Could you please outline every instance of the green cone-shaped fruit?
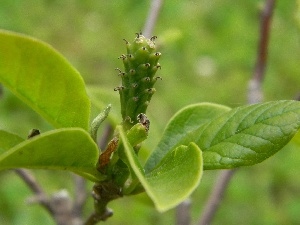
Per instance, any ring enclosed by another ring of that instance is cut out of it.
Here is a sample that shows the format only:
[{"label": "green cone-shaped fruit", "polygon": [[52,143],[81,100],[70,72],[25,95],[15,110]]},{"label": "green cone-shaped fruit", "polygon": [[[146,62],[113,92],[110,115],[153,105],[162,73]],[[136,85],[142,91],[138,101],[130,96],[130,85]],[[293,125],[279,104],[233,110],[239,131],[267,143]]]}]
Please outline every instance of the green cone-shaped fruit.
[{"label": "green cone-shaped fruit", "polygon": [[162,53],[157,52],[154,41],[156,37],[149,39],[138,33],[132,44],[125,40],[127,47],[127,54],[123,54],[120,58],[122,59],[125,68],[124,72],[119,69],[117,69],[122,80],[122,85],[115,88],[115,91],[119,91],[121,104],[121,112],[123,120],[123,125],[126,130],[130,129],[134,125],[138,122],[137,116],[141,113],[145,113],[155,89],[153,87],[155,81],[161,77],[154,77],[155,73],[160,67],[158,61]]}]

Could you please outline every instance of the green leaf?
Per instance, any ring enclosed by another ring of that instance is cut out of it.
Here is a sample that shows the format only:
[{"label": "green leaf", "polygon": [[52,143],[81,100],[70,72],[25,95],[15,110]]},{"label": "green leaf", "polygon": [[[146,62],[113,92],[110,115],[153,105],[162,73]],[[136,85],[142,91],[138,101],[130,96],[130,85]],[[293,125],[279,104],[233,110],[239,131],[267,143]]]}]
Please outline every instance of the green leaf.
[{"label": "green leaf", "polygon": [[51,124],[56,127],[80,127],[87,130],[89,125],[90,102],[86,93],[83,79],[77,71],[69,64],[67,60],[49,45],[38,40],[22,35],[11,32],[0,30],[0,82],[11,90],[17,96],[47,120]]},{"label": "green leaf", "polygon": [[66,170],[74,172],[87,178],[93,181],[102,181],[105,177],[100,174],[96,169],[96,165],[98,158],[98,148],[89,135],[89,134],[82,129],[78,128],[63,128],[61,129],[55,130],[40,134],[13,147],[0,155],[0,170],[15,168],[43,169],[56,170]]},{"label": "green leaf", "polygon": [[120,137],[124,146],[125,154],[129,165],[143,186],[149,196],[153,201],[157,209],[162,212],[174,207],[188,197],[199,184],[202,174],[202,155],[200,150],[196,144],[191,143],[187,146],[180,146],[170,151],[149,174],[145,174],[143,169],[134,151],[127,138],[122,127],[118,125],[118,129],[120,133]]},{"label": "green leaf", "polygon": [[129,142],[132,146],[135,146],[139,144],[145,140],[147,139],[148,133],[146,130],[145,126],[140,123],[137,123],[128,131],[126,135]]},{"label": "green leaf", "polygon": [[208,122],[225,112],[229,111],[230,108],[220,105],[209,103],[201,103],[199,104],[195,104],[185,107],[176,113],[170,120],[158,145],[151,155],[147,161],[145,166],[146,172],[151,171],[161,160],[170,150],[180,145],[187,145],[191,142],[193,142],[196,140],[195,131],[199,129],[202,125]]},{"label": "green leaf", "polygon": [[294,16],[297,23],[298,24],[298,28],[300,28],[300,0],[297,0],[296,4],[295,15]]},{"label": "green leaf", "polygon": [[284,100],[246,106],[238,107],[226,113],[207,124],[198,134],[196,142],[203,152],[204,169],[223,169],[256,164],[268,158],[274,154],[287,144],[296,133],[300,126],[300,102]]},{"label": "green leaf", "polygon": [[293,142],[294,143],[298,145],[299,147],[300,145],[300,132],[298,131],[295,136],[294,136],[292,140]]},{"label": "green leaf", "polygon": [[20,143],[24,141],[25,140],[16,135],[3,130],[0,130],[0,155],[9,149]]}]

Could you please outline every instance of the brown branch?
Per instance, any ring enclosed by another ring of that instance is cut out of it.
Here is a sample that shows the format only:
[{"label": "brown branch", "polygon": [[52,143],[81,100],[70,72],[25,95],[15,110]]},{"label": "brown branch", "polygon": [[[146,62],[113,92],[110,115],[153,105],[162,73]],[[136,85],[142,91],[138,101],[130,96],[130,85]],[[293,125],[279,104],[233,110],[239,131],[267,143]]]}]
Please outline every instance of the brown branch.
[{"label": "brown branch", "polygon": [[145,37],[150,38],[150,35],[151,37],[155,25],[160,11],[163,3],[163,0],[152,0],[151,6],[149,12],[146,22],[144,26],[143,32],[142,32]]},{"label": "brown branch", "polygon": [[47,196],[44,192],[40,185],[38,183],[33,175],[30,171],[23,169],[15,169],[16,174],[23,180],[36,196],[36,198],[39,204],[41,204],[52,216],[54,215],[54,211],[51,205],[50,201]]},{"label": "brown branch", "polygon": [[86,181],[85,179],[79,176],[75,175],[74,177],[75,181],[75,196],[73,208],[73,216],[79,218],[83,217],[82,216],[83,209],[86,202],[87,198]]},{"label": "brown branch", "polygon": [[67,190],[62,190],[52,195],[51,200],[51,205],[54,210],[55,210],[54,215],[54,220],[56,221],[57,225],[72,225],[79,224],[77,223],[82,221],[72,215],[72,203],[71,199]]},{"label": "brown branch", "polygon": [[32,191],[36,195],[30,199],[30,203],[37,203],[43,206],[49,213],[53,218],[57,225],[68,225],[79,224],[78,221],[82,221],[79,218],[72,215],[72,204],[70,199],[66,191],[61,191],[55,194],[49,199],[43,190],[37,182],[33,175],[28,170],[22,169],[15,169],[15,171],[19,176],[27,185]]},{"label": "brown branch", "polygon": [[[80,218],[76,217],[72,214],[72,203],[67,191],[63,190],[55,194],[49,199],[46,194],[38,183],[33,175],[30,171],[23,169],[15,169],[15,171],[19,176],[36,195],[31,199],[31,202],[38,203],[44,207],[49,213],[53,218],[58,225],[70,225],[77,224],[81,222]],[[40,134],[40,131],[36,129],[32,129],[28,136],[28,140]]]},{"label": "brown branch", "polygon": [[205,225],[210,224],[215,214],[227,188],[231,178],[235,172],[237,170],[224,170],[220,172],[220,173],[213,190],[206,204],[204,209],[200,220],[198,224],[201,225]]},{"label": "brown branch", "polygon": [[261,102],[263,98],[263,96],[261,88],[262,82],[265,75],[265,71],[266,67],[268,51],[269,37],[271,25],[271,21],[274,9],[275,4],[275,0],[266,0],[266,3],[261,15],[260,32],[260,37],[257,54],[256,63],[253,76],[249,83],[248,100],[250,104]]},{"label": "brown branch", "polygon": [[189,199],[187,199],[184,201],[176,207],[176,225],[189,225],[191,222],[190,214],[191,200]]},{"label": "brown branch", "polygon": [[122,197],[121,189],[111,181],[106,181],[108,182],[104,182],[97,184],[94,185],[93,189],[94,207],[95,211],[90,216],[84,224],[87,225],[94,225],[101,221],[105,221],[105,220],[113,215],[113,213],[107,206],[108,203],[113,200]]},{"label": "brown branch", "polygon": [[99,214],[95,212],[92,214],[84,224],[85,225],[94,225],[101,221],[105,221],[106,220],[113,215],[113,214],[112,210],[111,210],[107,208],[106,207],[105,212],[102,213],[100,217]]},{"label": "brown branch", "polygon": [[[161,10],[163,4],[163,0],[152,0],[151,6],[149,12],[144,28],[142,34],[146,37],[150,38],[153,32],[154,27],[156,23],[159,13]],[[183,202],[176,208],[176,224],[179,225],[186,225],[190,224],[190,217],[189,213],[190,207],[190,200],[187,200]]]}]

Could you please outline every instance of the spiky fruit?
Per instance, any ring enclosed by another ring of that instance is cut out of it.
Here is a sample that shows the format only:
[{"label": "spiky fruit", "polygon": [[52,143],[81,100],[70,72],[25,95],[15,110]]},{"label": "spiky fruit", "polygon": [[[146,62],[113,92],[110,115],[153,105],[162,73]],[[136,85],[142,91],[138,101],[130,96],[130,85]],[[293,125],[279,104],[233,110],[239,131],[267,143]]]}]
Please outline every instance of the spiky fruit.
[{"label": "spiky fruit", "polygon": [[159,77],[154,77],[157,70],[160,69],[160,64],[158,63],[161,53],[156,51],[155,40],[155,36],[150,39],[145,38],[142,34],[138,34],[132,44],[125,40],[127,48],[127,54],[124,54],[119,57],[123,62],[125,70],[124,72],[117,68],[117,69],[122,80],[122,85],[114,89],[115,91],[119,91],[120,95],[121,108],[121,112],[123,120],[123,125],[126,130],[130,129],[135,124],[138,122],[138,114],[145,113],[152,96],[155,92],[153,86],[157,79],[162,79]]}]

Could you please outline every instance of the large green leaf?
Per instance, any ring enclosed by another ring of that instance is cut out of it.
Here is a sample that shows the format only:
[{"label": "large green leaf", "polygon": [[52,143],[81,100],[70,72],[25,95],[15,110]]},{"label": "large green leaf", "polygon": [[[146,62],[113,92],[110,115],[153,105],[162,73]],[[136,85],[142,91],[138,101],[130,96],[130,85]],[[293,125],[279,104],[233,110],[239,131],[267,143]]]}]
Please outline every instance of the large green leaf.
[{"label": "large green leaf", "polygon": [[209,103],[202,103],[190,105],[184,108],[179,111],[171,118],[158,145],[151,155],[147,161],[145,168],[146,172],[149,171],[156,166],[167,153],[172,149],[180,145],[187,145],[191,142],[195,141],[197,137],[194,133],[196,129],[197,130],[204,124],[210,121],[221,114],[230,110],[230,108],[220,105]]},{"label": "large green leaf", "polygon": [[24,141],[25,140],[16,135],[3,130],[0,130],[0,155],[4,152],[18,144]]},{"label": "large green leaf", "polygon": [[159,211],[165,211],[175,206],[187,198],[198,185],[202,175],[202,155],[200,150],[196,144],[191,143],[187,146],[180,146],[168,152],[165,156],[150,173],[145,174],[141,165],[121,126],[119,126],[118,129],[120,133],[120,137],[124,146],[125,155],[128,163],[135,175],[139,180]]},{"label": "large green leaf", "polygon": [[299,130],[295,136],[294,136],[292,140],[293,140],[293,143],[298,144],[296,145],[300,146],[300,134]]},{"label": "large green leaf", "polygon": [[15,168],[45,169],[54,170],[66,170],[74,172],[87,178],[93,181],[99,181],[104,179],[105,177],[100,174],[96,169],[96,165],[99,153],[96,145],[87,132],[79,128],[64,128],[55,130],[44,133],[24,141],[4,152],[0,156],[0,170]]},{"label": "large green leaf", "polygon": [[69,64],[67,60],[50,46],[38,40],[22,35],[11,32],[0,30],[0,82],[11,90],[18,97],[46,119],[49,123],[56,127],[80,127],[87,130],[89,125],[90,102],[86,93],[83,80],[78,72]]},{"label": "large green leaf", "polygon": [[300,0],[297,0],[297,4],[296,2],[297,6],[295,11],[295,15],[294,16],[297,22],[298,26],[299,29],[300,27]]},{"label": "large green leaf", "polygon": [[261,162],[277,152],[290,141],[300,127],[300,102],[296,101],[284,101],[284,100],[246,106],[238,107],[226,113],[209,123],[197,133],[198,137],[195,141],[203,152],[204,169],[218,169],[231,168],[241,166],[252,165]]}]

